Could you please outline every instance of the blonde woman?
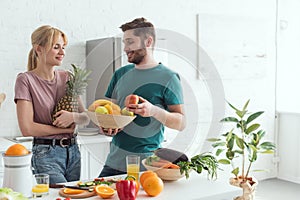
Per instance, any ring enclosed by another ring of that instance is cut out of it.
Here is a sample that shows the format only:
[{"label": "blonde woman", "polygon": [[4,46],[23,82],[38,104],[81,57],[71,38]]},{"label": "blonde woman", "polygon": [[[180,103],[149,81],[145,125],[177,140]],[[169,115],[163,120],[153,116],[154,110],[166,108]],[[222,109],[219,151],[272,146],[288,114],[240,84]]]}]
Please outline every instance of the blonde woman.
[{"label": "blonde woman", "polygon": [[51,113],[61,97],[65,95],[66,84],[68,77],[68,72],[61,70],[56,70],[54,66],[61,66],[65,53],[65,48],[67,44],[67,36],[60,30],[50,26],[46,25],[38,28],[31,35],[32,48],[30,51],[28,59],[28,71],[23,73],[18,74],[15,86],[15,95],[14,100],[16,104],[19,127],[24,136],[34,136],[32,151],[33,154],[32,159],[33,173],[46,173],[50,175],[50,184],[61,182],[80,180],[80,170],[81,166],[80,159],[80,154],[74,133],[75,123],[84,124],[89,122],[88,118],[84,112],[84,106],[80,100],[79,113],[73,113],[64,110],[57,113],[56,120],[52,122]]}]

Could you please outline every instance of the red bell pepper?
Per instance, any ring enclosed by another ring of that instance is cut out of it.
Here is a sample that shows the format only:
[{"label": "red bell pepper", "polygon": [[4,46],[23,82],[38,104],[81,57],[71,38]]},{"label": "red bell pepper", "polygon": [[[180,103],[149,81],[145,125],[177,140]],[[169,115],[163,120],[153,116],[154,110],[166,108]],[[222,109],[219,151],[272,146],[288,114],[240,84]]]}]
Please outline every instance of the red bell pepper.
[{"label": "red bell pepper", "polygon": [[116,187],[119,199],[122,200],[135,200],[137,195],[136,186],[136,181],[134,180],[127,180],[129,178],[128,175],[125,179],[125,180],[121,180],[116,183]]}]

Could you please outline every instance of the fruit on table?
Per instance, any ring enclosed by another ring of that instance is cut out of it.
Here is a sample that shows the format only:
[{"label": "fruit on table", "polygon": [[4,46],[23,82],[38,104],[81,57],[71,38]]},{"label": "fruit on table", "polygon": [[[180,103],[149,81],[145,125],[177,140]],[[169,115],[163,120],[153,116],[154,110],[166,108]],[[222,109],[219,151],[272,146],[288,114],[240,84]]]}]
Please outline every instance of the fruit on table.
[{"label": "fruit on table", "polygon": [[12,145],[6,150],[5,155],[10,156],[21,156],[29,154],[29,152],[27,148],[21,144],[17,143],[18,144],[14,144]]},{"label": "fruit on table", "polygon": [[158,175],[154,172],[149,170],[148,171],[144,171],[140,176],[140,183],[143,187],[143,184],[146,178],[147,179],[149,177],[153,176],[157,176]]},{"label": "fruit on table", "polygon": [[115,194],[115,190],[106,185],[97,185],[95,188],[95,193],[96,191],[97,195],[104,199],[110,198],[111,197]]},{"label": "fruit on table", "polygon": [[63,192],[66,194],[72,194],[72,195],[76,194],[80,194],[85,192],[85,190],[75,189],[68,188],[64,188]]},{"label": "fruit on table", "polygon": [[95,113],[102,114],[109,114],[109,113],[106,107],[102,106],[98,106],[95,111]]},{"label": "fruit on table", "polygon": [[143,181],[143,185],[142,185],[144,190],[147,194],[148,195],[153,197],[158,195],[163,191],[164,185],[164,184],[161,178],[160,178],[157,176],[153,175],[148,177]]},{"label": "fruit on table", "polygon": [[88,111],[95,112],[95,111],[98,106],[103,106],[107,108],[110,113],[109,114],[117,115],[121,115],[121,108],[116,104],[108,100],[104,99],[97,99],[99,100],[95,100],[88,108]]},{"label": "fruit on table", "polygon": [[73,64],[71,64],[73,68],[73,71],[69,71],[69,79],[67,82],[66,93],[59,101],[57,105],[56,105],[52,114],[52,120],[55,121],[55,119],[54,115],[61,110],[65,110],[71,112],[78,112],[79,103],[78,102],[78,97],[83,94],[87,85],[88,85],[88,77],[91,72],[86,70],[87,69],[81,69]]},{"label": "fruit on table", "polygon": [[139,102],[139,96],[138,95],[130,94],[132,95],[128,95],[125,99],[125,102],[124,103],[126,107],[129,107],[130,104],[138,104]]},{"label": "fruit on table", "polygon": [[121,110],[121,114],[124,115],[130,116],[134,116],[134,112],[128,111],[126,107],[125,107]]}]

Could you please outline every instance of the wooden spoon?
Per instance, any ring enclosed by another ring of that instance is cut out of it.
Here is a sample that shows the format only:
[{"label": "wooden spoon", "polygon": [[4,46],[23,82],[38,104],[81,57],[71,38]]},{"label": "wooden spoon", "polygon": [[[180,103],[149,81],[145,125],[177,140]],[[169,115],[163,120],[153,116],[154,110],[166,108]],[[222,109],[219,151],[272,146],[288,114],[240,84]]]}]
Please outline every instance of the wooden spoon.
[{"label": "wooden spoon", "polygon": [[0,96],[0,109],[1,107],[2,102],[4,102],[4,101],[6,97],[7,96],[3,93],[1,93]]}]

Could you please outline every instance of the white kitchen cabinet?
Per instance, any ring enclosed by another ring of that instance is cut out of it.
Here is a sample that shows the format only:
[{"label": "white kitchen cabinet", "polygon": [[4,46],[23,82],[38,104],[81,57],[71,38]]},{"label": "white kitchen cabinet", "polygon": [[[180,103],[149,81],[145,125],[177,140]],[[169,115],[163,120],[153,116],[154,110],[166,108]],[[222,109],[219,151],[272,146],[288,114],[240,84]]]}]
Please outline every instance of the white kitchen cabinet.
[{"label": "white kitchen cabinet", "polygon": [[108,153],[109,153],[110,147],[111,138],[99,134],[95,136],[78,136],[78,141],[80,149],[81,155],[81,180],[89,180],[98,177],[103,167]]}]

